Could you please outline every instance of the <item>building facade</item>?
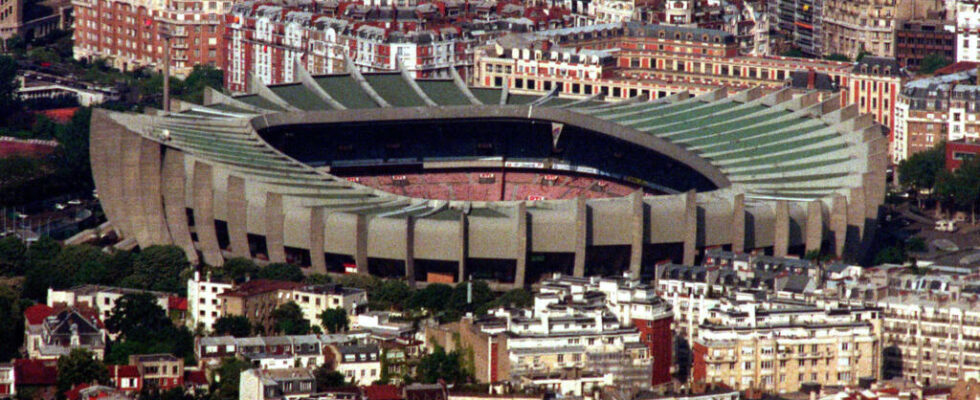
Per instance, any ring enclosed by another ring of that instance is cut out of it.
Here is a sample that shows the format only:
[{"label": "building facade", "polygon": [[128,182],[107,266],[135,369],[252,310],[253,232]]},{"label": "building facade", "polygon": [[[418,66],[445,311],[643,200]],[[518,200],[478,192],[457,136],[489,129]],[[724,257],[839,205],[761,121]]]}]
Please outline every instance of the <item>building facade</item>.
[{"label": "building facade", "polygon": [[219,0],[207,1],[165,0],[145,2],[128,0],[122,1],[94,0],[73,0],[75,23],[73,42],[74,57],[78,60],[106,59],[110,65],[124,71],[148,68],[160,71],[163,65],[165,41],[160,32],[170,32],[170,73],[179,76],[187,76],[196,64],[220,67],[223,59],[223,15],[231,10],[232,2]]},{"label": "building facade", "polygon": [[781,393],[798,391],[804,383],[817,383],[821,385],[856,385],[859,379],[877,377],[880,369],[880,311],[873,308],[824,308],[777,302],[748,302],[741,304],[727,303],[720,309],[712,310],[711,315],[699,328],[698,336],[693,343],[692,380],[724,384],[739,390],[756,389]]},{"label": "building facade", "polygon": [[937,54],[951,62],[957,60],[955,25],[942,19],[922,19],[918,20],[903,21],[896,31],[895,48],[895,57],[900,65],[912,71],[918,70],[923,59],[932,54]]},{"label": "building facade", "polygon": [[220,282],[212,280],[209,273],[204,280],[200,280],[200,272],[196,271],[193,278],[188,280],[187,286],[188,314],[186,321],[189,327],[195,329],[199,326],[207,331],[211,331],[214,327],[214,323],[223,315],[223,309],[219,296],[226,291],[230,290],[235,286],[230,282]]}]

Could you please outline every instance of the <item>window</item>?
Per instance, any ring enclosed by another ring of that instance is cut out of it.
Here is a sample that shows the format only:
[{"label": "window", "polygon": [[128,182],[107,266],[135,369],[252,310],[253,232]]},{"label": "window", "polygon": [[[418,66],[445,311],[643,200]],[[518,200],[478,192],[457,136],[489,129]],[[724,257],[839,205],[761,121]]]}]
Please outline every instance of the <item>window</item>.
[{"label": "window", "polygon": [[751,370],[753,367],[753,363],[751,362],[744,362],[743,365],[744,370]]}]

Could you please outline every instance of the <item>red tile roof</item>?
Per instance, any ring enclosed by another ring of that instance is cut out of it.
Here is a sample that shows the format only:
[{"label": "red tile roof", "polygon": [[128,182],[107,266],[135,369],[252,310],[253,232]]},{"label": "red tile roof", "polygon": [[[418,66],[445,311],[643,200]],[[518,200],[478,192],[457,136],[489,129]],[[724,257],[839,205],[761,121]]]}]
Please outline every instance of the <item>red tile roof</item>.
[{"label": "red tile roof", "polygon": [[44,304],[38,304],[28,307],[24,312],[24,317],[29,325],[37,325],[43,323],[44,319],[55,313],[55,309]]},{"label": "red tile roof", "polygon": [[364,393],[367,400],[402,400],[403,398],[401,392],[397,386],[391,385],[372,385],[364,387]]},{"label": "red tile roof", "polygon": [[53,386],[57,384],[57,368],[53,364],[49,365],[40,360],[16,359],[14,362],[16,385]]},{"label": "red tile roof", "polygon": [[77,385],[69,390],[69,391],[65,393],[66,398],[70,400],[79,400],[80,396],[80,391],[90,386],[91,384],[83,383]]},{"label": "red tile roof", "polygon": [[176,296],[170,296],[168,299],[168,309],[173,310],[179,310],[186,311],[188,308],[187,298],[180,297]]},{"label": "red tile roof", "polygon": [[133,365],[108,365],[109,374],[111,379],[126,378],[139,378],[140,376],[137,366]]},{"label": "red tile roof", "polygon": [[980,66],[980,63],[976,62],[964,61],[960,61],[939,69],[934,72],[935,75],[944,75],[974,69]]}]

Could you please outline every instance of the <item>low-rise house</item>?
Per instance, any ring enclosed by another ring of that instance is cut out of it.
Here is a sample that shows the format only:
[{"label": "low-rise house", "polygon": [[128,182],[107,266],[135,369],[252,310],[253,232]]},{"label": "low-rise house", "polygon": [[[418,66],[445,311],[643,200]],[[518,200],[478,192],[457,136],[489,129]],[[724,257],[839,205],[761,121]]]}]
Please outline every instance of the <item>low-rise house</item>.
[{"label": "low-rise house", "polygon": [[66,399],[71,400],[130,400],[134,397],[132,394],[110,386],[98,385],[80,384],[65,393]]},{"label": "low-rise house", "polygon": [[300,366],[312,368],[324,364],[323,348],[328,343],[347,343],[353,340],[344,335],[290,335],[282,336],[236,338],[231,336],[209,337],[202,337],[195,339],[195,354],[201,365],[216,365],[220,363],[221,359],[234,356],[253,359],[265,357],[279,358],[288,357],[290,366]]},{"label": "low-rise house", "polygon": [[14,364],[15,390],[20,393],[33,392],[34,398],[47,400],[55,398],[58,373],[55,361],[48,360],[15,359]]},{"label": "low-rise house", "polygon": [[328,309],[343,308],[349,316],[357,315],[357,307],[367,305],[367,291],[360,289],[347,287],[337,284],[331,283],[320,285],[308,285],[296,288],[289,293],[290,298],[298,305],[303,312],[304,318],[308,319],[314,325],[319,324],[319,314]]},{"label": "low-rise house", "polygon": [[126,392],[137,393],[141,391],[143,387],[143,381],[139,369],[133,365],[107,365],[110,380],[115,387],[120,390]]},{"label": "low-rise house", "polygon": [[167,390],[174,388],[183,386],[184,370],[184,360],[171,354],[151,354],[147,355],[129,355],[129,364],[136,366],[139,372],[143,383],[146,387],[154,389]]},{"label": "low-rise house", "polygon": [[334,369],[344,375],[346,379],[357,385],[367,385],[379,379],[381,374],[381,360],[379,347],[376,345],[342,345],[329,347],[335,354],[336,365]]},{"label": "low-rise house", "polygon": [[25,348],[30,359],[55,360],[63,355],[67,355],[73,349],[85,349],[91,351],[98,360],[104,357],[107,333],[96,311],[90,309],[61,307],[55,308],[44,305],[34,305],[25,310]]},{"label": "low-rise house", "polygon": [[15,387],[16,378],[15,369],[13,363],[2,363],[0,366],[0,398],[10,398],[16,396],[16,385]]},{"label": "low-rise house", "polygon": [[277,369],[273,370],[253,369],[243,371],[239,379],[239,400],[296,400],[308,397],[313,394],[316,388],[314,376],[309,369],[301,368],[291,368],[289,369]]}]

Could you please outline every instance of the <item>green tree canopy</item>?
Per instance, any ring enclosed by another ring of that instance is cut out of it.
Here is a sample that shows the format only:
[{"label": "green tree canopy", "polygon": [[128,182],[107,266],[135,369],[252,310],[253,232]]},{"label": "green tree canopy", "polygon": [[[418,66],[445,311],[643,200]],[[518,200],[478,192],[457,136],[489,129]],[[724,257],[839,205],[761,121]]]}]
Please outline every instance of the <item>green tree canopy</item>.
[{"label": "green tree canopy", "polygon": [[176,246],[170,245],[153,245],[142,250],[136,258],[134,264],[134,274],[125,280],[132,286],[137,288],[178,293],[184,293],[186,283],[180,279],[181,272],[190,267],[189,263],[183,250]]},{"label": "green tree canopy", "polygon": [[17,355],[19,346],[23,343],[23,317],[18,294],[8,286],[0,286],[0,321],[4,321],[0,326],[0,362],[6,362]]},{"label": "green tree canopy", "polygon": [[[489,286],[485,281],[472,281],[470,282],[463,282],[456,285],[453,289],[452,295],[450,297],[450,302],[449,309],[460,315],[469,312],[485,311],[485,306],[495,298]],[[469,284],[472,284],[471,302],[467,302]]]},{"label": "green tree canopy", "polygon": [[212,398],[216,400],[239,400],[239,379],[242,372],[249,369],[251,366],[247,361],[236,358],[225,358],[214,372],[211,381],[217,382],[215,390],[212,393]]},{"label": "green tree canopy", "polygon": [[448,353],[440,346],[436,346],[433,352],[422,357],[416,369],[417,380],[424,383],[434,383],[441,379],[448,383],[459,384],[465,383],[469,380],[470,374],[464,369],[462,357],[458,352],[454,351]]},{"label": "green tree canopy", "polygon": [[251,259],[242,257],[237,257],[226,260],[222,267],[222,274],[226,277],[237,282],[242,282],[248,277],[256,277],[259,271],[259,268]]},{"label": "green tree canopy", "polygon": [[930,53],[925,56],[920,63],[918,72],[925,74],[932,74],[937,70],[950,64],[952,62],[942,54],[938,53]]},{"label": "green tree canopy", "polygon": [[216,321],[214,327],[214,333],[217,335],[230,335],[236,337],[246,337],[250,335],[253,327],[247,317],[235,315],[233,316],[223,316]]},{"label": "green tree canopy", "polygon": [[304,278],[302,270],[297,266],[291,264],[281,263],[273,263],[266,266],[259,271],[257,275],[258,278],[263,279],[286,281],[301,282]]},{"label": "green tree canopy", "polygon": [[117,300],[113,309],[105,322],[106,328],[112,333],[119,333],[123,339],[145,341],[173,327],[164,310],[156,302],[156,298],[146,293],[138,293],[136,294],[125,294]]},{"label": "green tree canopy", "polygon": [[323,392],[328,389],[347,386],[347,383],[344,375],[326,366],[321,366],[313,370],[318,392]]},{"label": "green tree canopy", "polygon": [[904,186],[917,192],[923,190],[931,189],[935,186],[937,177],[945,166],[945,145],[942,143],[929,150],[916,153],[900,163],[898,167],[899,177],[899,182]]},{"label": "green tree canopy", "polygon": [[385,310],[393,308],[400,308],[412,297],[412,290],[404,281],[391,279],[385,281],[376,289],[368,293],[370,299],[372,309],[381,309]]},{"label": "green tree canopy", "polygon": [[432,312],[440,312],[446,309],[450,303],[450,298],[453,293],[453,288],[448,285],[436,283],[427,286],[423,289],[415,292],[409,300],[408,303],[409,308],[413,308],[417,309],[424,308]]},{"label": "green tree canopy", "polygon": [[27,248],[21,240],[15,236],[8,236],[0,239],[0,275],[7,276],[15,276],[22,275],[25,271]]},{"label": "green tree canopy", "polygon": [[70,354],[60,357],[57,364],[58,373],[57,382],[57,388],[59,393],[64,393],[76,385],[84,383],[90,383],[109,384],[109,379],[108,370],[104,364],[95,358],[93,353],[85,349],[76,348],[71,350]]},{"label": "green tree canopy", "polygon": [[271,315],[274,322],[274,331],[286,335],[299,335],[309,333],[310,329],[310,321],[304,318],[302,311],[295,302],[288,302],[276,308]]},{"label": "green tree canopy", "polygon": [[12,57],[4,55],[0,57],[0,117],[5,118],[19,111],[20,107],[20,102],[16,92],[19,87],[16,74],[18,68],[16,60]]},{"label": "green tree canopy", "polygon": [[349,329],[349,319],[346,310],[342,308],[331,308],[323,311],[319,316],[321,324],[329,333],[336,333],[345,331]]}]

